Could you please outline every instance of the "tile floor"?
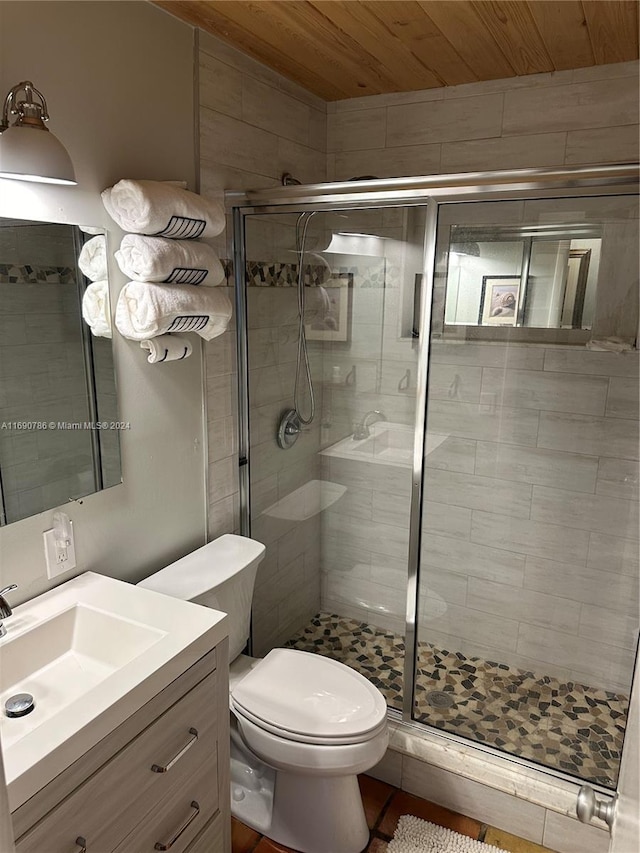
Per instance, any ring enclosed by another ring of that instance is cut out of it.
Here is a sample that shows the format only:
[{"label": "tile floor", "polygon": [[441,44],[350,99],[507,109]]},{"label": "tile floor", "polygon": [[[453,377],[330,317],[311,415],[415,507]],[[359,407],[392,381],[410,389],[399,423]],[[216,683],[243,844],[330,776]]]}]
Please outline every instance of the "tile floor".
[{"label": "tile floor", "polygon": [[[498,748],[589,781],[615,789],[627,717],[628,697],[576,683],[565,683],[546,675],[517,669],[502,663],[467,657],[460,652],[444,650],[422,641],[419,645],[415,705],[415,718],[431,725]],[[390,707],[401,709],[404,659],[404,642],[402,637],[369,624],[331,614],[320,613],[286,644],[292,647],[329,656],[357,669],[382,691]]]},{"label": "tile floor", "polygon": [[[400,815],[411,814],[467,836],[493,845],[510,853],[554,853],[549,849],[517,837],[409,794],[363,774],[359,778],[368,825],[371,831],[370,841],[365,853],[385,853],[389,841],[393,835]],[[234,819],[232,823],[232,853],[297,853],[266,838]]]}]

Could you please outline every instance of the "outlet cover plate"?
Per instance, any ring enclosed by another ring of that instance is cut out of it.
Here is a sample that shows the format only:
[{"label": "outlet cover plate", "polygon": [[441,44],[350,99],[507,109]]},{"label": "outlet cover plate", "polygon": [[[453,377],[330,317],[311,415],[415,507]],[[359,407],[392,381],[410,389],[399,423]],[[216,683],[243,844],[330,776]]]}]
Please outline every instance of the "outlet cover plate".
[{"label": "outlet cover plate", "polygon": [[63,561],[58,562],[55,540],[55,529],[50,529],[43,532],[45,554],[48,578],[51,579],[59,575],[67,572],[76,567],[75,545],[73,531],[73,522],[70,522],[71,526],[71,541],[67,548],[67,559]]}]

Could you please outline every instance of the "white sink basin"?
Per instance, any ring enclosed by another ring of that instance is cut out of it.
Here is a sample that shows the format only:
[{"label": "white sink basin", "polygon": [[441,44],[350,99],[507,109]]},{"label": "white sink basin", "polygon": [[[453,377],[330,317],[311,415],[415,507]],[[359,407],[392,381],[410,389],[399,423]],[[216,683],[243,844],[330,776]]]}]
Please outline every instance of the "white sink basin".
[{"label": "white sink basin", "polygon": [[[16,808],[142,706],[223,639],[227,635],[225,614],[93,573],[86,573],[16,608],[6,621],[7,635],[0,639],[0,732],[11,810]],[[4,715],[5,700],[19,692],[33,695],[35,708],[25,716],[15,718]]]},{"label": "white sink basin", "polygon": [[68,706],[72,706],[94,687],[164,637],[166,632],[130,621],[86,605],[79,603],[15,636],[9,633],[0,647],[0,708],[3,709],[8,698],[18,693],[29,693],[34,697],[35,709],[27,716],[18,720],[4,715],[0,718],[0,731],[5,748]]}]

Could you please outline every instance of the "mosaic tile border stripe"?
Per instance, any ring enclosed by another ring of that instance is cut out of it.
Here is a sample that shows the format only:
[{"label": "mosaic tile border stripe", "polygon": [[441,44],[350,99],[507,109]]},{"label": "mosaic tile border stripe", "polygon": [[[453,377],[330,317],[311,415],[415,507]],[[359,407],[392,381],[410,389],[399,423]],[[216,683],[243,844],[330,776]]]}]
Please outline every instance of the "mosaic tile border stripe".
[{"label": "mosaic tile border stripe", "polygon": [[0,264],[0,283],[18,284],[35,283],[48,283],[63,284],[74,283],[76,279],[76,274],[74,269],[66,267],[45,267],[29,265]]},{"label": "mosaic tile border stripe", "polygon": [[[246,282],[249,287],[297,287],[298,264],[293,263],[282,263],[258,261],[246,261]],[[333,277],[353,275],[358,287],[372,289],[397,286],[399,282],[399,269],[389,266],[384,269],[378,264],[369,268],[362,268],[350,266],[339,266],[332,268]],[[320,286],[324,284],[328,274],[326,265],[305,265],[304,281],[307,286]],[[234,265],[232,259],[220,259],[225,273],[226,286],[234,287]]]},{"label": "mosaic tile border stripe", "polygon": [[[614,789],[617,779],[628,710],[628,696],[510,667],[505,664],[466,656],[460,652],[439,649],[429,643],[419,642],[414,717],[424,723],[500,749],[588,781]],[[405,646],[403,637],[368,624],[333,614],[319,613],[285,645],[291,647],[332,657],[359,671],[382,691],[390,707],[401,710]]]}]

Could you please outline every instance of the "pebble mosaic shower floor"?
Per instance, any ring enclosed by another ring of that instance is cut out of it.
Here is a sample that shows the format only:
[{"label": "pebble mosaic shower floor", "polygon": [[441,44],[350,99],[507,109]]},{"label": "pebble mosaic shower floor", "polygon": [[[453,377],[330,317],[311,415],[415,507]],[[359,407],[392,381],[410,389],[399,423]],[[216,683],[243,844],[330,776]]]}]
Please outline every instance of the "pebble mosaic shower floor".
[{"label": "pebble mosaic shower floor", "polygon": [[[617,778],[628,708],[628,697],[572,682],[564,683],[552,677],[434,647],[429,643],[419,642],[415,711],[418,720],[595,783],[614,788]],[[390,707],[401,710],[404,657],[404,638],[369,624],[331,614],[320,613],[287,643],[288,647],[322,654],[339,660],[362,673],[383,692]]]}]

